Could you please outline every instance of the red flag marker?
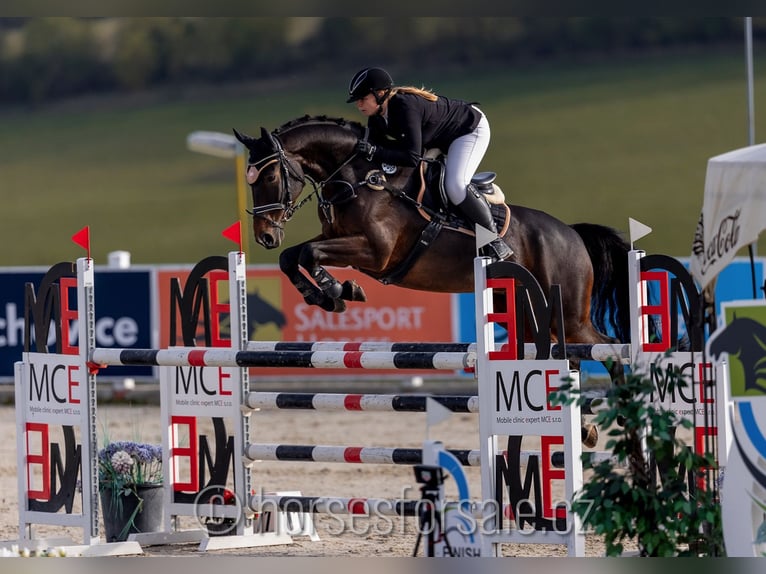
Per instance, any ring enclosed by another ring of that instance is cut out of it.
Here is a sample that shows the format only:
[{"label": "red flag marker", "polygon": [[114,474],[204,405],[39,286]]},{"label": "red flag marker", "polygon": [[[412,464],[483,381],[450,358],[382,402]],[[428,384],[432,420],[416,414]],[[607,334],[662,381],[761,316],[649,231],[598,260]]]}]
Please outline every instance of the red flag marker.
[{"label": "red flag marker", "polygon": [[89,226],[86,226],[72,236],[72,240],[78,245],[87,251],[87,256],[89,260],[91,258],[90,243]]},{"label": "red flag marker", "polygon": [[239,247],[239,252],[242,253],[242,250],[241,221],[237,221],[222,232],[222,235],[226,238],[237,244]]}]

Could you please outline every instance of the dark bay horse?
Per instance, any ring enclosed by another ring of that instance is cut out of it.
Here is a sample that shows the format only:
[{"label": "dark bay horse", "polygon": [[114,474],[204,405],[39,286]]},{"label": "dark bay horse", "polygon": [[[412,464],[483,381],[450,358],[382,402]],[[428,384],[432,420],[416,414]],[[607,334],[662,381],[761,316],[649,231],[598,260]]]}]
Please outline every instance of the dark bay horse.
[{"label": "dark bay horse", "polygon": [[[426,161],[418,168],[391,168],[374,164],[354,153],[355,142],[366,134],[363,125],[341,119],[308,116],[288,122],[270,133],[262,127],[259,139],[233,131],[249,151],[247,179],[252,191],[253,232],[257,243],[268,249],[279,248],[284,238],[285,223],[308,199],[316,198],[322,233],[307,241],[281,251],[279,266],[310,305],[317,305],[328,311],[343,312],[347,301],[365,301],[365,295],[356,282],[337,283],[324,266],[349,266],[383,282],[418,290],[453,293],[474,291],[473,262],[476,252],[474,231],[450,224],[450,218],[443,219],[441,230],[429,236],[429,222],[441,217],[418,200],[424,184]],[[569,225],[542,211],[512,204],[509,225],[498,224],[502,236],[515,252],[513,260],[530,270],[546,294],[554,283],[561,286],[566,342],[591,344],[627,342],[629,337],[627,258],[628,245],[613,228],[592,224]],[[297,201],[307,183],[313,188],[311,194]],[[419,251],[418,244],[429,241],[428,247]]]}]

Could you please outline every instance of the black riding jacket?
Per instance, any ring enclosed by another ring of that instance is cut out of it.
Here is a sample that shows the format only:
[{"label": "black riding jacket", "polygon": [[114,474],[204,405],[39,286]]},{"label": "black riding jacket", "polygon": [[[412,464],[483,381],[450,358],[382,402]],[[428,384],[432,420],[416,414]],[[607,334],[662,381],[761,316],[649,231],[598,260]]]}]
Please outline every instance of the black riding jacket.
[{"label": "black riding jacket", "polygon": [[377,162],[401,166],[417,166],[425,149],[439,148],[445,154],[454,140],[473,131],[476,127],[481,117],[479,112],[467,102],[440,96],[433,102],[415,94],[398,92],[388,100],[387,120],[381,115],[372,116],[368,119],[369,141],[377,147],[372,159]]}]

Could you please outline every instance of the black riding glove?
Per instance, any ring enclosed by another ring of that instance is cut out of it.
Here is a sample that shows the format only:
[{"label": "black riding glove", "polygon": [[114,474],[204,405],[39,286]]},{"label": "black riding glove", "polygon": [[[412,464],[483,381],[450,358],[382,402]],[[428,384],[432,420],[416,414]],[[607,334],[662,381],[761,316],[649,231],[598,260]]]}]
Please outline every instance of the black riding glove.
[{"label": "black riding glove", "polygon": [[376,146],[371,144],[370,142],[366,140],[361,139],[356,142],[355,150],[357,153],[366,157],[368,161],[372,161],[372,158],[376,150]]}]

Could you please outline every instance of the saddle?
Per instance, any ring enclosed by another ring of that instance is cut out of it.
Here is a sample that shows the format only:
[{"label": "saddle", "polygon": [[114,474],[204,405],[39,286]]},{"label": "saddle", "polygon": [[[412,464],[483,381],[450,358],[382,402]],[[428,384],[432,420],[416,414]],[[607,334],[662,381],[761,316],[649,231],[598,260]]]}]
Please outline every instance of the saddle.
[{"label": "saddle", "polygon": [[[474,236],[473,224],[466,220],[458,208],[449,201],[444,187],[445,157],[439,150],[429,150],[424,155],[418,167],[413,173],[412,178],[417,178],[417,183],[407,195],[416,203],[419,214],[427,221],[431,221],[436,217],[445,228]],[[510,224],[510,209],[505,203],[505,194],[495,182],[496,172],[479,172],[473,176],[470,185],[486,199],[490,207],[499,235],[503,235]],[[368,187],[381,190],[386,187],[385,183],[379,187],[373,185]],[[385,182],[385,171],[378,176]]]}]

